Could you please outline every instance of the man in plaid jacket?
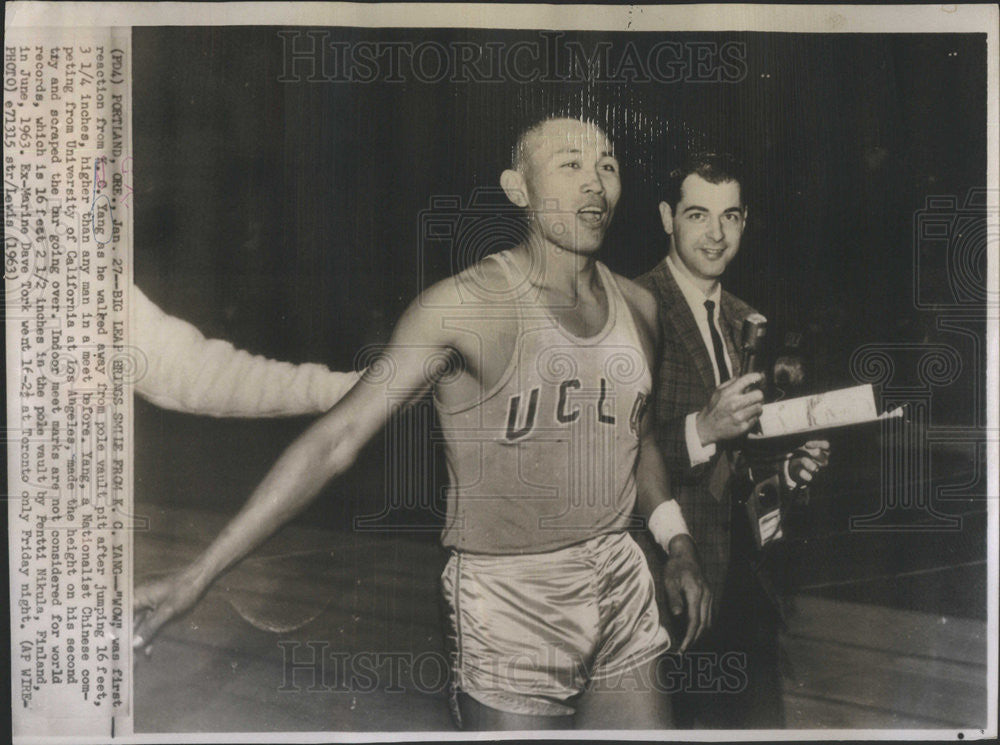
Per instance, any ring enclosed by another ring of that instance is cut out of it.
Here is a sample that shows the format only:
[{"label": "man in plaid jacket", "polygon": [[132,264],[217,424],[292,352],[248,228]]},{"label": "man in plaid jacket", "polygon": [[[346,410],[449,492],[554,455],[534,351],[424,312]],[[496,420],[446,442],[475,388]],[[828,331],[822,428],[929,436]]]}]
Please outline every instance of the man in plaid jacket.
[{"label": "man in plaid jacket", "polygon": [[[680,726],[735,728],[784,726],[777,641],[780,614],[760,567],[760,558],[743,501],[751,489],[749,470],[738,450],[738,440],[756,424],[762,410],[761,374],[742,371],[736,345],[744,319],[754,311],[748,304],[721,289],[721,276],[738,251],[747,213],[739,174],[733,159],[713,154],[700,154],[689,157],[670,177],[659,211],[671,245],[666,259],[636,281],[651,290],[658,300],[662,344],[654,412],[658,438],[671,479],[673,494],[680,505],[698,549],[704,573],[718,601],[713,614],[712,628],[691,652],[710,653],[713,667],[741,671],[739,686],[706,686],[693,682],[690,674],[674,699],[675,715]],[[827,461],[829,443],[815,440],[778,464],[786,487],[804,486]],[[759,481],[763,475],[756,466],[752,476]],[[675,616],[681,608],[669,608]]]}]

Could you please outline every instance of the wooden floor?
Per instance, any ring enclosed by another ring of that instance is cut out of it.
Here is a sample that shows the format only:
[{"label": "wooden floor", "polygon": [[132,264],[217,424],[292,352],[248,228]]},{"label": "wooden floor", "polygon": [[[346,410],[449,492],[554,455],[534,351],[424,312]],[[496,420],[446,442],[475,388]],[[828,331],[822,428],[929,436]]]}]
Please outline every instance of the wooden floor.
[{"label": "wooden floor", "polygon": [[789,727],[941,728],[968,728],[986,723],[986,630],[982,622],[799,595],[794,600],[796,611],[781,642],[791,665],[784,682]]},{"label": "wooden floor", "polygon": [[[223,578],[191,614],[168,627],[156,641],[151,657],[138,656],[134,671],[136,732],[348,731],[453,730],[445,704],[438,579],[446,557],[433,536],[354,533],[295,527],[280,532],[249,560]],[[986,630],[983,622],[802,595],[793,598],[788,632],[784,634],[786,707],[789,728],[920,728],[979,729],[986,719]],[[136,581],[160,575],[187,563],[218,529],[224,519],[214,513],[147,507],[151,530],[136,535]]]}]

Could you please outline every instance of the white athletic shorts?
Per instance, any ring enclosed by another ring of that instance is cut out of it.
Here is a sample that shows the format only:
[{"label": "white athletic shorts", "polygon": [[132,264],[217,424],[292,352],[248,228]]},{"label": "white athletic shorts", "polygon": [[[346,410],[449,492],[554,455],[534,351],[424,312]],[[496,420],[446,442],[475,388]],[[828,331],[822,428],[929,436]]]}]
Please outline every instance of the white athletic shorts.
[{"label": "white athletic shorts", "polygon": [[455,695],[459,689],[486,706],[505,711],[531,715],[560,716],[575,713],[571,699],[585,690],[592,682],[625,672],[650,660],[670,648],[670,638],[660,623],[654,592],[654,582],[641,549],[626,532],[606,534],[551,552],[521,555],[487,555],[453,551],[441,579],[447,617],[447,639],[452,669],[452,712],[461,727]]}]

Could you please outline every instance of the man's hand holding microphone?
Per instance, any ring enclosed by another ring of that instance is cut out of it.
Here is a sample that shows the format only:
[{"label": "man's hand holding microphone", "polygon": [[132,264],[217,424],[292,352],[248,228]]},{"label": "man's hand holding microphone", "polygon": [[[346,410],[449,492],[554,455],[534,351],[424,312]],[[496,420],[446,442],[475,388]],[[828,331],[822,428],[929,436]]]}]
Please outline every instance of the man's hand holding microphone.
[{"label": "man's hand holding microphone", "polygon": [[[763,410],[766,377],[763,373],[754,371],[761,351],[761,344],[767,329],[767,318],[757,313],[751,313],[743,322],[741,337],[741,370],[745,371],[745,375],[722,382],[713,392],[708,403],[695,417],[696,430],[703,446],[739,439],[749,432],[760,433],[759,420]],[[830,446],[827,440],[811,440],[784,456],[785,471],[789,486],[802,487],[812,480],[829,461]]]},{"label": "man's hand holding microphone", "polygon": [[764,373],[753,372],[725,381],[714,390],[707,404],[695,417],[696,428],[703,446],[735,439],[742,436],[755,426],[763,410],[764,395],[759,387],[765,380]]}]

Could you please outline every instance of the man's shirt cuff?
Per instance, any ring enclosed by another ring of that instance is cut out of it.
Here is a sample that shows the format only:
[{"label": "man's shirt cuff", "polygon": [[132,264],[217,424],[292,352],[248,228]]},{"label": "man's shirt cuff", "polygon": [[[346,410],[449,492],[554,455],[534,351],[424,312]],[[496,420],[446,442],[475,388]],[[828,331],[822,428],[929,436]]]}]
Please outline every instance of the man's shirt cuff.
[{"label": "man's shirt cuff", "polygon": [[716,444],[702,445],[700,438],[697,431],[696,420],[697,412],[688,415],[685,420],[685,438],[690,460],[691,467],[697,466],[707,462],[716,454]]}]

